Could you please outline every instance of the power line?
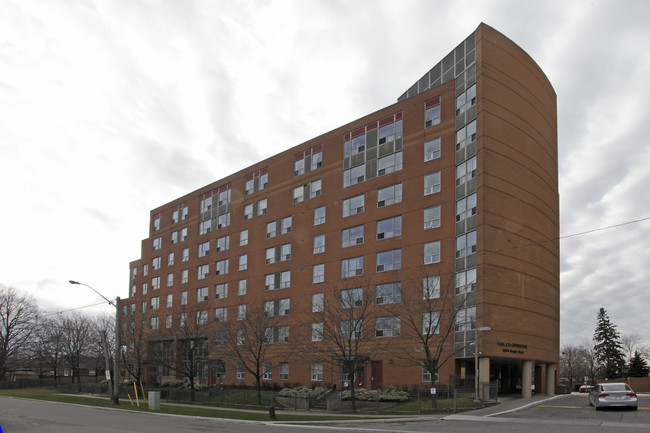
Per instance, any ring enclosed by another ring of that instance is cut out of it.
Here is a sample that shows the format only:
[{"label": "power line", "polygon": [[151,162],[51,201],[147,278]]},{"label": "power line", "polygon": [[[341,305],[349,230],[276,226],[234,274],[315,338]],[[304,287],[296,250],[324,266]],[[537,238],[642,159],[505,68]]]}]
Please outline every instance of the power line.
[{"label": "power line", "polygon": [[104,303],[106,302],[100,302],[102,303],[98,303],[80,307],[68,309],[50,313],[47,313],[40,316],[41,317],[48,317],[61,314],[64,313],[83,309],[97,306],[106,304]]}]

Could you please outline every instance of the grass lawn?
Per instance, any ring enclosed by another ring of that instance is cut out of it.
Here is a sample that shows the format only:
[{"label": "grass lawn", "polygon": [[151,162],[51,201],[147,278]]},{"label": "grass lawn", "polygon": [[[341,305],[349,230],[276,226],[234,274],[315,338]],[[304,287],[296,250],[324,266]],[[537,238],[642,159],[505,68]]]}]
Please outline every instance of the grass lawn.
[{"label": "grass lawn", "polygon": [[[54,390],[45,388],[26,388],[22,389],[0,390],[0,396],[6,396],[75,404],[98,407],[110,407],[122,410],[192,416],[211,418],[221,418],[256,421],[269,421],[269,415],[267,411],[253,411],[231,410],[200,406],[179,405],[162,403],[159,411],[149,410],[146,402],[140,401],[140,406],[132,405],[128,399],[121,398],[119,407],[111,406],[107,398],[99,398],[81,395],[59,393]],[[277,421],[285,422],[306,421],[325,421],[358,419],[360,417],[337,415],[286,414],[281,411],[276,411]]]}]

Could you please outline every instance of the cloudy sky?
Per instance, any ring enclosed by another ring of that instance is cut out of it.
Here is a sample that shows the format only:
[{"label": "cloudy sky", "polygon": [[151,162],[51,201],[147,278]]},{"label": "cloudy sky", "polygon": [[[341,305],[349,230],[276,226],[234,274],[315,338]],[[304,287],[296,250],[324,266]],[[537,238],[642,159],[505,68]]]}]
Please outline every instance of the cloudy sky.
[{"label": "cloudy sky", "polygon": [[650,219],[650,148],[644,126],[650,125],[646,98],[650,95],[650,3],[645,0],[542,1],[500,0],[465,1],[367,0],[278,1],[0,0],[0,228],[0,283],[35,295],[41,307],[51,312],[82,307],[102,301],[92,291],[67,284],[69,279],[83,280],[110,298],[128,295],[128,263],[140,256],[140,241],[148,235],[149,211],[179,196],[396,101],[402,93],[484,21],[525,49],[547,74],[558,95],[562,256],[561,342],[577,342],[593,333],[598,309],[603,305],[622,334],[638,333],[650,341],[645,319],[650,303]]}]

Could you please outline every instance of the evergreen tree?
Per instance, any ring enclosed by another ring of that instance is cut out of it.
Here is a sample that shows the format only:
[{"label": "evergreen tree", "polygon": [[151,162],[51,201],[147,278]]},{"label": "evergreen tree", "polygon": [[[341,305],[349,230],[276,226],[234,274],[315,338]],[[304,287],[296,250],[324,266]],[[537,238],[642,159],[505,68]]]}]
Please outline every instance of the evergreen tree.
[{"label": "evergreen tree", "polygon": [[629,366],[628,375],[631,377],[647,377],[649,374],[649,368],[647,363],[643,356],[637,351],[635,351],[634,356],[631,358]]},{"label": "evergreen tree", "polygon": [[621,341],[620,340],[620,335],[616,329],[616,325],[612,324],[604,308],[601,308],[597,316],[597,325],[593,339],[595,344],[594,349],[597,359],[603,368],[605,377],[610,379],[624,377],[626,364],[624,358]]}]

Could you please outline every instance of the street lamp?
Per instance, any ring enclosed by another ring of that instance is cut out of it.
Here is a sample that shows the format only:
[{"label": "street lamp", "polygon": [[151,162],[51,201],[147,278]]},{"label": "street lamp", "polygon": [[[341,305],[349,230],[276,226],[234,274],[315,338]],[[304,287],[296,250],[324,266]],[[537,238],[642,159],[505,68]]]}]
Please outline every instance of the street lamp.
[{"label": "street lamp", "polygon": [[478,356],[479,352],[478,347],[478,340],[480,332],[487,332],[492,331],[490,327],[484,326],[486,327],[481,327],[477,328],[476,339],[474,343],[475,347],[475,400],[478,401],[479,399],[479,371]]},{"label": "street lamp", "polygon": [[[121,324],[120,297],[119,296],[113,301],[107,298],[91,286],[74,280],[69,280],[69,283],[75,285],[82,285],[90,289],[100,296],[110,304],[116,308],[115,337],[114,369],[113,380],[113,393],[109,397],[111,401],[111,404],[118,405],[119,403],[119,381],[120,383],[119,374],[120,346]],[[109,368],[108,364],[106,368]]]}]

